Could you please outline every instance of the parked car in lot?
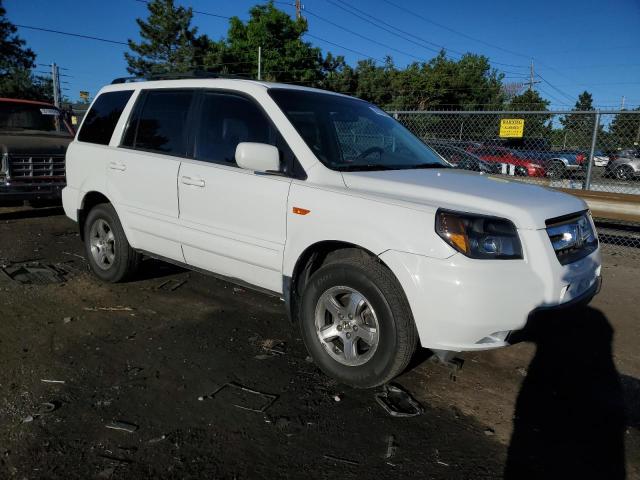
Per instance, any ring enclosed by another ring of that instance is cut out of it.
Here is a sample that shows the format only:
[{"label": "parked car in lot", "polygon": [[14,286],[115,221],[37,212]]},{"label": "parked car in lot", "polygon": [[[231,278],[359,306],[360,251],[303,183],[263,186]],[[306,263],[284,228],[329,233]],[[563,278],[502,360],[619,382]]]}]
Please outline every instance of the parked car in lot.
[{"label": "parked car in lot", "polygon": [[606,167],[610,160],[609,156],[605,154],[606,153],[601,150],[595,150],[594,153],[594,165],[598,167]]},{"label": "parked car in lot", "polygon": [[614,177],[620,180],[631,180],[640,177],[640,147],[635,148],[625,149],[611,155],[605,169],[605,176],[610,177]]},{"label": "parked car in lot", "polygon": [[494,163],[488,162],[475,155],[460,148],[446,144],[438,143],[428,142],[428,146],[434,150],[448,162],[455,167],[460,169],[486,173],[498,174],[501,173],[501,165]]},{"label": "parked car in lot", "polygon": [[67,146],[71,141],[74,133],[63,117],[61,111],[51,104],[42,102],[4,98],[0,98],[0,202],[29,200],[33,202],[60,199],[61,191],[65,184],[65,153]]},{"label": "parked car in lot", "polygon": [[525,138],[496,139],[487,143],[486,146],[492,145],[506,147],[519,158],[530,160],[543,165],[547,173],[548,177],[557,179],[575,177],[583,173],[586,156],[585,152],[572,150],[553,150],[548,139],[542,138]]},{"label": "parked car in lot", "polygon": [[588,302],[599,288],[600,254],[597,236],[586,204],[580,198],[528,184],[451,168],[432,150],[381,109],[362,100],[310,88],[239,79],[203,78],[116,83],[101,89],[67,152],[67,186],[62,193],[65,213],[79,224],[90,269],[102,280],[115,283],[133,275],[143,254],[216,275],[281,297],[313,360],[324,372],[347,384],[363,388],[384,384],[404,370],[418,344],[445,358],[454,352],[490,349],[509,345],[513,332],[523,328],[532,311]]},{"label": "parked car in lot", "polygon": [[542,177],[546,176],[546,170],[542,162],[529,159],[523,157],[511,150],[503,147],[491,146],[483,146],[469,149],[467,150],[483,160],[494,163],[501,164],[501,172],[505,174],[521,176]]}]

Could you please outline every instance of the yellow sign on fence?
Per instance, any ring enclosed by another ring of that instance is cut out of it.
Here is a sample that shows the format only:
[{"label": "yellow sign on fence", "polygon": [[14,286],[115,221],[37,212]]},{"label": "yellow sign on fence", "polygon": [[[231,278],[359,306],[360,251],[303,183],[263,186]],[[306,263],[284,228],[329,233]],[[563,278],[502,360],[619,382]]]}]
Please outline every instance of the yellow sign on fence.
[{"label": "yellow sign on fence", "polygon": [[522,138],[524,130],[524,119],[501,119],[499,136],[505,138]]}]

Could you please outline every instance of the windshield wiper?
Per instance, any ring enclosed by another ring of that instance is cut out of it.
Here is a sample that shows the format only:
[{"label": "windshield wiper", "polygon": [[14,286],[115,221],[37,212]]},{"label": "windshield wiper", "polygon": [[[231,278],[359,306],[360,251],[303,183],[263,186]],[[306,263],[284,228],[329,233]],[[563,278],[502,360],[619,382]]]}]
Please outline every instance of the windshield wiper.
[{"label": "windshield wiper", "polygon": [[427,164],[409,165],[398,168],[407,169],[422,169],[443,168],[453,168],[446,165],[437,163],[425,163]]},{"label": "windshield wiper", "polygon": [[338,166],[339,170],[347,172],[352,171],[366,171],[387,170],[395,170],[395,167],[390,167],[385,165],[373,164],[355,164],[353,165],[342,165]]}]

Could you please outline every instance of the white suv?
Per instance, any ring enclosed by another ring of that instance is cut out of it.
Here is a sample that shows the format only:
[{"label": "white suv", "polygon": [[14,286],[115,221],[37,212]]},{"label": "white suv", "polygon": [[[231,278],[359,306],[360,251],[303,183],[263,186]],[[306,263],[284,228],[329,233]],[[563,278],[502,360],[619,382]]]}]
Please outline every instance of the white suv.
[{"label": "white suv", "polygon": [[578,198],[543,188],[455,169],[390,116],[373,105],[354,98],[313,89],[248,80],[199,78],[115,83],[100,90],[67,154],[67,186],[62,193],[65,213],[79,223],[89,263],[96,277],[113,283],[132,275],[143,254],[258,288],[284,298],[291,321],[299,323],[307,349],[323,372],[355,387],[372,387],[388,381],[404,369],[418,344],[446,357],[447,353],[508,346],[511,332],[522,328],[533,310],[589,302],[600,285],[600,251],[593,223],[585,203]]}]

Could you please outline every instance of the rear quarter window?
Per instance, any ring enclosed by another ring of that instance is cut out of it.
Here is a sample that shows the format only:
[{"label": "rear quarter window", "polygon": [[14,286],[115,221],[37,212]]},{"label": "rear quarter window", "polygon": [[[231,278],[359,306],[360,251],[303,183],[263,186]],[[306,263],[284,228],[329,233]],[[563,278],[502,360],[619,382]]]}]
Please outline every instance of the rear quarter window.
[{"label": "rear quarter window", "polygon": [[79,141],[103,145],[108,145],[116,125],[128,101],[133,93],[133,90],[122,90],[124,91],[107,92],[102,94],[97,98],[87,114],[78,136]]}]

